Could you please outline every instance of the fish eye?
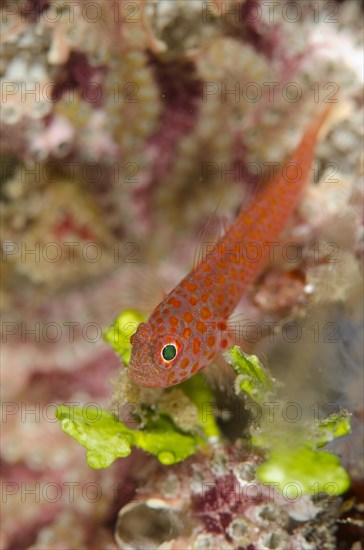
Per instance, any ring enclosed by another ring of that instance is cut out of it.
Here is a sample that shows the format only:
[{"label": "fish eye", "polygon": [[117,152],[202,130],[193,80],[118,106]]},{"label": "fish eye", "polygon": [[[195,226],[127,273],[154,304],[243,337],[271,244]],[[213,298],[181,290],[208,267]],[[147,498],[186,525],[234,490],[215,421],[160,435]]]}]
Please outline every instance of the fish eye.
[{"label": "fish eye", "polygon": [[177,353],[177,349],[175,345],[173,344],[169,344],[165,346],[164,346],[162,350],[162,356],[165,361],[171,361],[176,357]]}]

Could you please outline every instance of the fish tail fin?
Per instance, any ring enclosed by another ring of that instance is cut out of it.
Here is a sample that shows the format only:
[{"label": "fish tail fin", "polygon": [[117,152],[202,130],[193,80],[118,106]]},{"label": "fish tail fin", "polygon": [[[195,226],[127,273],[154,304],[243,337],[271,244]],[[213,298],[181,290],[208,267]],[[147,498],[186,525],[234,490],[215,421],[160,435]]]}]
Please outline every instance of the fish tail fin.
[{"label": "fish tail fin", "polygon": [[289,157],[287,163],[284,163],[279,173],[268,182],[262,192],[261,197],[266,208],[268,208],[273,198],[278,196],[287,213],[293,209],[308,178],[313,163],[315,150],[318,138],[332,110],[331,103],[327,108],[323,109],[311,124],[306,129],[301,140],[293,152]]},{"label": "fish tail fin", "polygon": [[253,238],[255,225],[259,225],[259,235],[263,234],[278,237],[292,214],[299,200],[302,191],[309,177],[314,157],[316,144],[320,133],[332,110],[331,104],[320,113],[306,129],[301,140],[291,155],[278,171],[266,184],[247,208],[241,210],[236,223],[236,230],[239,235],[250,228],[249,238]]}]

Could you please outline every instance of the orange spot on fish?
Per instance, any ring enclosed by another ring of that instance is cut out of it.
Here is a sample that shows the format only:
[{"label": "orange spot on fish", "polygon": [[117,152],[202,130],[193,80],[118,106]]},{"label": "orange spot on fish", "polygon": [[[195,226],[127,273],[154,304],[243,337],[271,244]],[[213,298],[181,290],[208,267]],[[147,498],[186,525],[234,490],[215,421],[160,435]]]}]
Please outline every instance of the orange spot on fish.
[{"label": "orange spot on fish", "polygon": [[198,370],[199,366],[199,362],[196,362],[191,369],[191,374],[195,373]]},{"label": "orange spot on fish", "polygon": [[183,330],[182,334],[184,338],[189,339],[191,336],[192,332],[191,328],[188,328],[188,327]]},{"label": "orange spot on fish", "polygon": [[169,299],[167,303],[177,308],[179,308],[180,307],[182,303],[181,300],[177,299],[173,297],[170,299]]},{"label": "orange spot on fish", "polygon": [[216,340],[214,336],[209,336],[207,339],[207,343],[209,347],[213,347],[215,344]]},{"label": "orange spot on fish", "polygon": [[190,363],[190,359],[187,357],[183,359],[180,366],[181,369],[185,369],[189,364]]},{"label": "orange spot on fish", "polygon": [[216,305],[218,306],[222,305],[225,301],[225,295],[221,294],[219,294],[216,299],[215,302]]},{"label": "orange spot on fish", "polygon": [[211,276],[210,278],[209,276],[205,278],[204,283],[207,286],[211,286],[213,284],[213,280]]},{"label": "orange spot on fish", "polygon": [[187,322],[191,322],[193,320],[193,316],[191,312],[188,311],[183,314],[183,319]]},{"label": "orange spot on fish", "polygon": [[201,300],[204,304],[205,303],[208,301],[208,295],[207,293],[203,293],[201,296]]},{"label": "orange spot on fish", "polygon": [[200,321],[199,320],[196,324],[196,329],[202,333],[205,333],[207,329],[206,326],[206,324]]},{"label": "orange spot on fish", "polygon": [[226,348],[228,345],[228,341],[226,339],[222,339],[221,342],[220,347],[222,348]]},{"label": "orange spot on fish", "polygon": [[211,312],[209,308],[205,306],[205,307],[202,308],[201,313],[201,317],[204,319],[209,319],[211,316]]},{"label": "orange spot on fish", "polygon": [[193,352],[194,354],[198,354],[200,350],[201,344],[199,339],[198,338],[194,338],[193,343]]},{"label": "orange spot on fish", "polygon": [[187,284],[185,286],[186,289],[190,291],[192,291],[192,292],[197,290],[197,285],[195,283],[187,281]]},{"label": "orange spot on fish", "polygon": [[197,305],[198,301],[198,297],[196,295],[192,295],[189,301],[189,303],[193,306]]},{"label": "orange spot on fish", "polygon": [[173,316],[172,315],[169,319],[169,323],[173,326],[177,326],[178,325],[178,321],[177,317]]}]

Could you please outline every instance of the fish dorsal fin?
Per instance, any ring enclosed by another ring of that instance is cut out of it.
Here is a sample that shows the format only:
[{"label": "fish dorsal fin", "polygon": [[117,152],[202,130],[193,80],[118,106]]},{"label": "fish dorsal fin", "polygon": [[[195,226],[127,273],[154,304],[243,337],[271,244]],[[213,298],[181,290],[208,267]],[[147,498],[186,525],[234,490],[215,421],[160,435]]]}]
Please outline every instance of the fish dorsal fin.
[{"label": "fish dorsal fin", "polygon": [[123,267],[123,284],[119,285],[119,289],[118,293],[115,297],[115,303],[117,303],[120,310],[132,308],[146,315],[150,314],[164,298],[166,294],[163,287],[159,274],[152,268],[145,269],[145,266],[133,264],[132,266],[127,268]]},{"label": "fish dorsal fin", "polygon": [[229,229],[231,225],[231,221],[226,213],[219,212],[222,200],[221,198],[218,204],[199,233],[198,239],[195,250],[193,262],[193,269],[196,269],[200,263],[206,259],[206,255],[210,253],[212,249],[221,238]]}]

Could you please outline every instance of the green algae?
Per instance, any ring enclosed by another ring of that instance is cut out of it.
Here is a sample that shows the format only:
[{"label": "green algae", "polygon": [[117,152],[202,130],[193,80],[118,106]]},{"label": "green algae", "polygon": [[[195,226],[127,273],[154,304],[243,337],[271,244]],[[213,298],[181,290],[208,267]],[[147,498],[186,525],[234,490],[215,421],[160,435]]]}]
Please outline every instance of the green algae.
[{"label": "green algae", "polygon": [[237,373],[236,388],[248,398],[253,400],[260,406],[261,416],[259,428],[251,428],[251,444],[265,451],[267,457],[265,462],[257,468],[257,478],[263,483],[270,483],[283,493],[290,486],[293,492],[298,490],[303,494],[315,494],[319,492],[326,492],[332,495],[339,495],[346,491],[350,484],[350,478],[337,457],[331,452],[319,450],[333,440],[350,433],[350,414],[344,410],[315,422],[302,421],[291,424],[284,424],[278,414],[271,416],[272,406],[279,410],[284,410],[286,403],[277,397],[276,393],[279,385],[264,369],[256,356],[244,354],[236,345],[225,352],[225,357]]},{"label": "green algae", "polygon": [[128,456],[134,446],[155,455],[161,463],[170,465],[181,461],[195,453],[201,441],[198,437],[180,432],[169,418],[164,417],[149,423],[148,427],[142,430],[134,430],[127,427],[110,412],[96,407],[87,407],[87,414],[83,407],[72,407],[61,405],[56,409],[56,416],[59,421],[64,432],[72,437],[87,449],[86,457],[88,465],[94,469],[107,468],[116,459]]},{"label": "green algae", "polygon": [[104,332],[103,337],[111,346],[114,350],[122,359],[125,365],[129,365],[132,346],[130,342],[130,338],[136,331],[139,324],[147,319],[146,317],[134,310],[128,309],[123,312],[115,319],[114,323],[107,328]]},{"label": "green algae", "polygon": [[213,414],[209,414],[213,408],[214,400],[213,394],[209,385],[204,377],[201,373],[197,373],[197,374],[179,385],[178,386],[197,407],[198,415],[198,423],[207,439],[215,440],[220,438],[220,431]]},{"label": "green algae", "polygon": [[287,446],[273,450],[265,462],[257,468],[257,477],[261,482],[273,485],[289,499],[295,499],[304,494],[316,495],[323,492],[335,496],[344,493],[350,485],[350,478],[346,471],[341,465],[339,459],[332,453],[325,451],[318,451],[303,445]]},{"label": "green algae", "polygon": [[250,396],[255,401],[260,404],[266,401],[268,394],[274,389],[275,381],[270,375],[262,366],[257,356],[244,354],[238,346],[233,346],[224,353],[224,356],[228,363],[231,364],[237,376],[235,385],[244,393]]}]

